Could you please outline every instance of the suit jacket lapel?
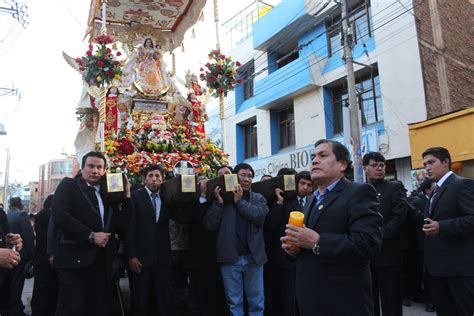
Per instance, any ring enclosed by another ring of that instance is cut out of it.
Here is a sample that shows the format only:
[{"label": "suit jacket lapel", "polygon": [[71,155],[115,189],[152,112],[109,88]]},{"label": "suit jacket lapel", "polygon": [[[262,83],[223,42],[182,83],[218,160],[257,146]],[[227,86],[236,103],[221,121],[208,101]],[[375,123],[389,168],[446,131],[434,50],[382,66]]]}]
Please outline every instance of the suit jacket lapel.
[{"label": "suit jacket lapel", "polygon": [[312,208],[314,202],[315,205],[316,201],[314,200],[316,200],[315,196],[313,194],[309,196],[308,195],[306,202],[306,203],[302,211],[304,213],[305,217],[305,223],[307,227],[308,225],[308,214],[310,213],[310,209]]},{"label": "suit jacket lapel", "polygon": [[312,211],[308,220],[308,227],[313,228],[316,226],[318,221],[320,217],[333,202],[339,197],[340,193],[346,185],[346,178],[341,178],[337,185],[329,192],[319,204],[315,203]]},{"label": "suit jacket lapel", "polygon": [[93,212],[94,213],[101,218],[100,211],[98,207],[94,205],[91,198],[92,192],[89,188],[89,186],[88,186],[83,178],[79,178],[81,179],[78,179],[77,184],[82,194],[84,195],[84,199],[86,199],[86,203],[90,206],[90,208]]},{"label": "suit jacket lapel", "polygon": [[144,187],[142,190],[142,197],[141,197],[143,200],[145,212],[152,218],[155,223],[156,221],[156,213],[153,206],[150,195],[149,195],[147,190]]}]

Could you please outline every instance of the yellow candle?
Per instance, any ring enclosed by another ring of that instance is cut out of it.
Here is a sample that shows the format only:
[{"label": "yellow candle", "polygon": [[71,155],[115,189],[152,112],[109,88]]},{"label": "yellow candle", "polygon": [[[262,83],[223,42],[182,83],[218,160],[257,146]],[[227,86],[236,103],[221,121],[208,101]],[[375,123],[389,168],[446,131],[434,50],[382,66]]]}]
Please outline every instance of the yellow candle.
[{"label": "yellow candle", "polygon": [[[297,211],[291,211],[290,214],[289,218],[288,223],[298,227],[303,227],[304,221],[304,213]],[[297,246],[290,244],[290,247],[292,251],[298,251],[299,249]],[[288,234],[288,236],[291,236],[291,234]]]}]

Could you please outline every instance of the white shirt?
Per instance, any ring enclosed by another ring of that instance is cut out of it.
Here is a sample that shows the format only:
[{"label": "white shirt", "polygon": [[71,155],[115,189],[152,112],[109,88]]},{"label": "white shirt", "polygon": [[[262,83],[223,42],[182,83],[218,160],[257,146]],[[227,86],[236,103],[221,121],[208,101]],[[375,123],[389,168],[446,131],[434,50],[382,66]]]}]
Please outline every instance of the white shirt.
[{"label": "white shirt", "polygon": [[440,189],[442,185],[451,174],[453,174],[453,171],[448,171],[443,177],[436,182],[436,183]]},{"label": "white shirt", "polygon": [[90,186],[93,187],[95,189],[95,193],[98,203],[98,205],[102,222],[103,228],[104,226],[104,206],[103,201],[100,195],[100,185],[96,185],[94,186]]},{"label": "white shirt", "polygon": [[301,206],[301,202],[300,202],[302,199],[303,203],[303,208],[306,204],[307,199],[306,196],[302,198],[301,197],[297,197],[298,201],[298,202]]},{"label": "white shirt", "polygon": [[[161,207],[161,199],[159,194],[159,190],[156,192],[157,196],[155,200],[156,204],[156,211],[155,209],[156,215],[156,222],[160,221],[159,220],[160,213]],[[149,196],[152,203],[152,205],[154,205],[152,195],[150,194],[154,193],[147,187],[144,188],[147,190]]]}]

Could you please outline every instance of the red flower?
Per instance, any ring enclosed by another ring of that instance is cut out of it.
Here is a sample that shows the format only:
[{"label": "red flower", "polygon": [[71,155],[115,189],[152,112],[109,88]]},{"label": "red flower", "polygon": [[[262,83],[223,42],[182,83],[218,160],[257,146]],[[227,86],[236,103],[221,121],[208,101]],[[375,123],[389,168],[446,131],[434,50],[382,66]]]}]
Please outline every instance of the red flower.
[{"label": "red flower", "polygon": [[219,72],[220,71],[222,70],[222,66],[221,65],[217,65],[216,68]]},{"label": "red flower", "polygon": [[219,57],[224,60],[225,58],[226,60],[226,56],[224,55],[222,53]]},{"label": "red flower", "polygon": [[92,56],[92,51],[90,50],[89,49],[86,53],[87,56]]},{"label": "red flower", "polygon": [[211,65],[210,63],[206,63],[205,65],[208,69],[209,67],[210,69]]},{"label": "red flower", "polygon": [[110,48],[106,48],[106,52],[109,53],[111,53],[111,49]]},{"label": "red flower", "polygon": [[119,65],[121,63],[119,61],[115,60],[114,63],[115,65]]},{"label": "red flower", "polygon": [[200,71],[204,71],[204,70],[201,66]]},{"label": "red flower", "polygon": [[126,139],[123,139],[120,144],[119,149],[120,153],[127,155],[129,155],[133,153],[134,152],[134,148],[130,141]]},{"label": "red flower", "polygon": [[118,51],[116,55],[117,55],[117,57],[121,56],[122,55],[120,51]]},{"label": "red flower", "polygon": [[209,79],[209,80],[213,82],[217,79],[213,76],[210,76]]},{"label": "red flower", "polygon": [[200,78],[202,79],[206,76],[203,74],[204,73],[200,74]]},{"label": "red flower", "polygon": [[237,83],[240,84],[242,84],[243,80],[239,78],[238,80],[237,78]]},{"label": "red flower", "polygon": [[99,67],[103,67],[104,66],[104,62],[100,60],[97,62],[97,64]]},{"label": "red flower", "polygon": [[238,61],[236,61],[235,64],[238,68],[239,67],[241,66],[241,63]]}]

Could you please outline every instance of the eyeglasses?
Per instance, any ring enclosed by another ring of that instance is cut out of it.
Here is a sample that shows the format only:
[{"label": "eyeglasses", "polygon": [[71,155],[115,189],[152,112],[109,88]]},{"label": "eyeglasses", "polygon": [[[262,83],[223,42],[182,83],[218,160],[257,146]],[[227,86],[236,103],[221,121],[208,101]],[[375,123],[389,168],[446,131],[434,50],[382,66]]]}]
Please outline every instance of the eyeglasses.
[{"label": "eyeglasses", "polygon": [[375,169],[378,168],[384,169],[386,167],[385,163],[381,162],[379,163],[373,163],[369,164],[370,167]]},{"label": "eyeglasses", "polygon": [[237,175],[241,178],[245,178],[243,179],[247,178],[251,180],[252,178],[253,180],[253,176],[250,174],[244,174],[242,173]]}]

